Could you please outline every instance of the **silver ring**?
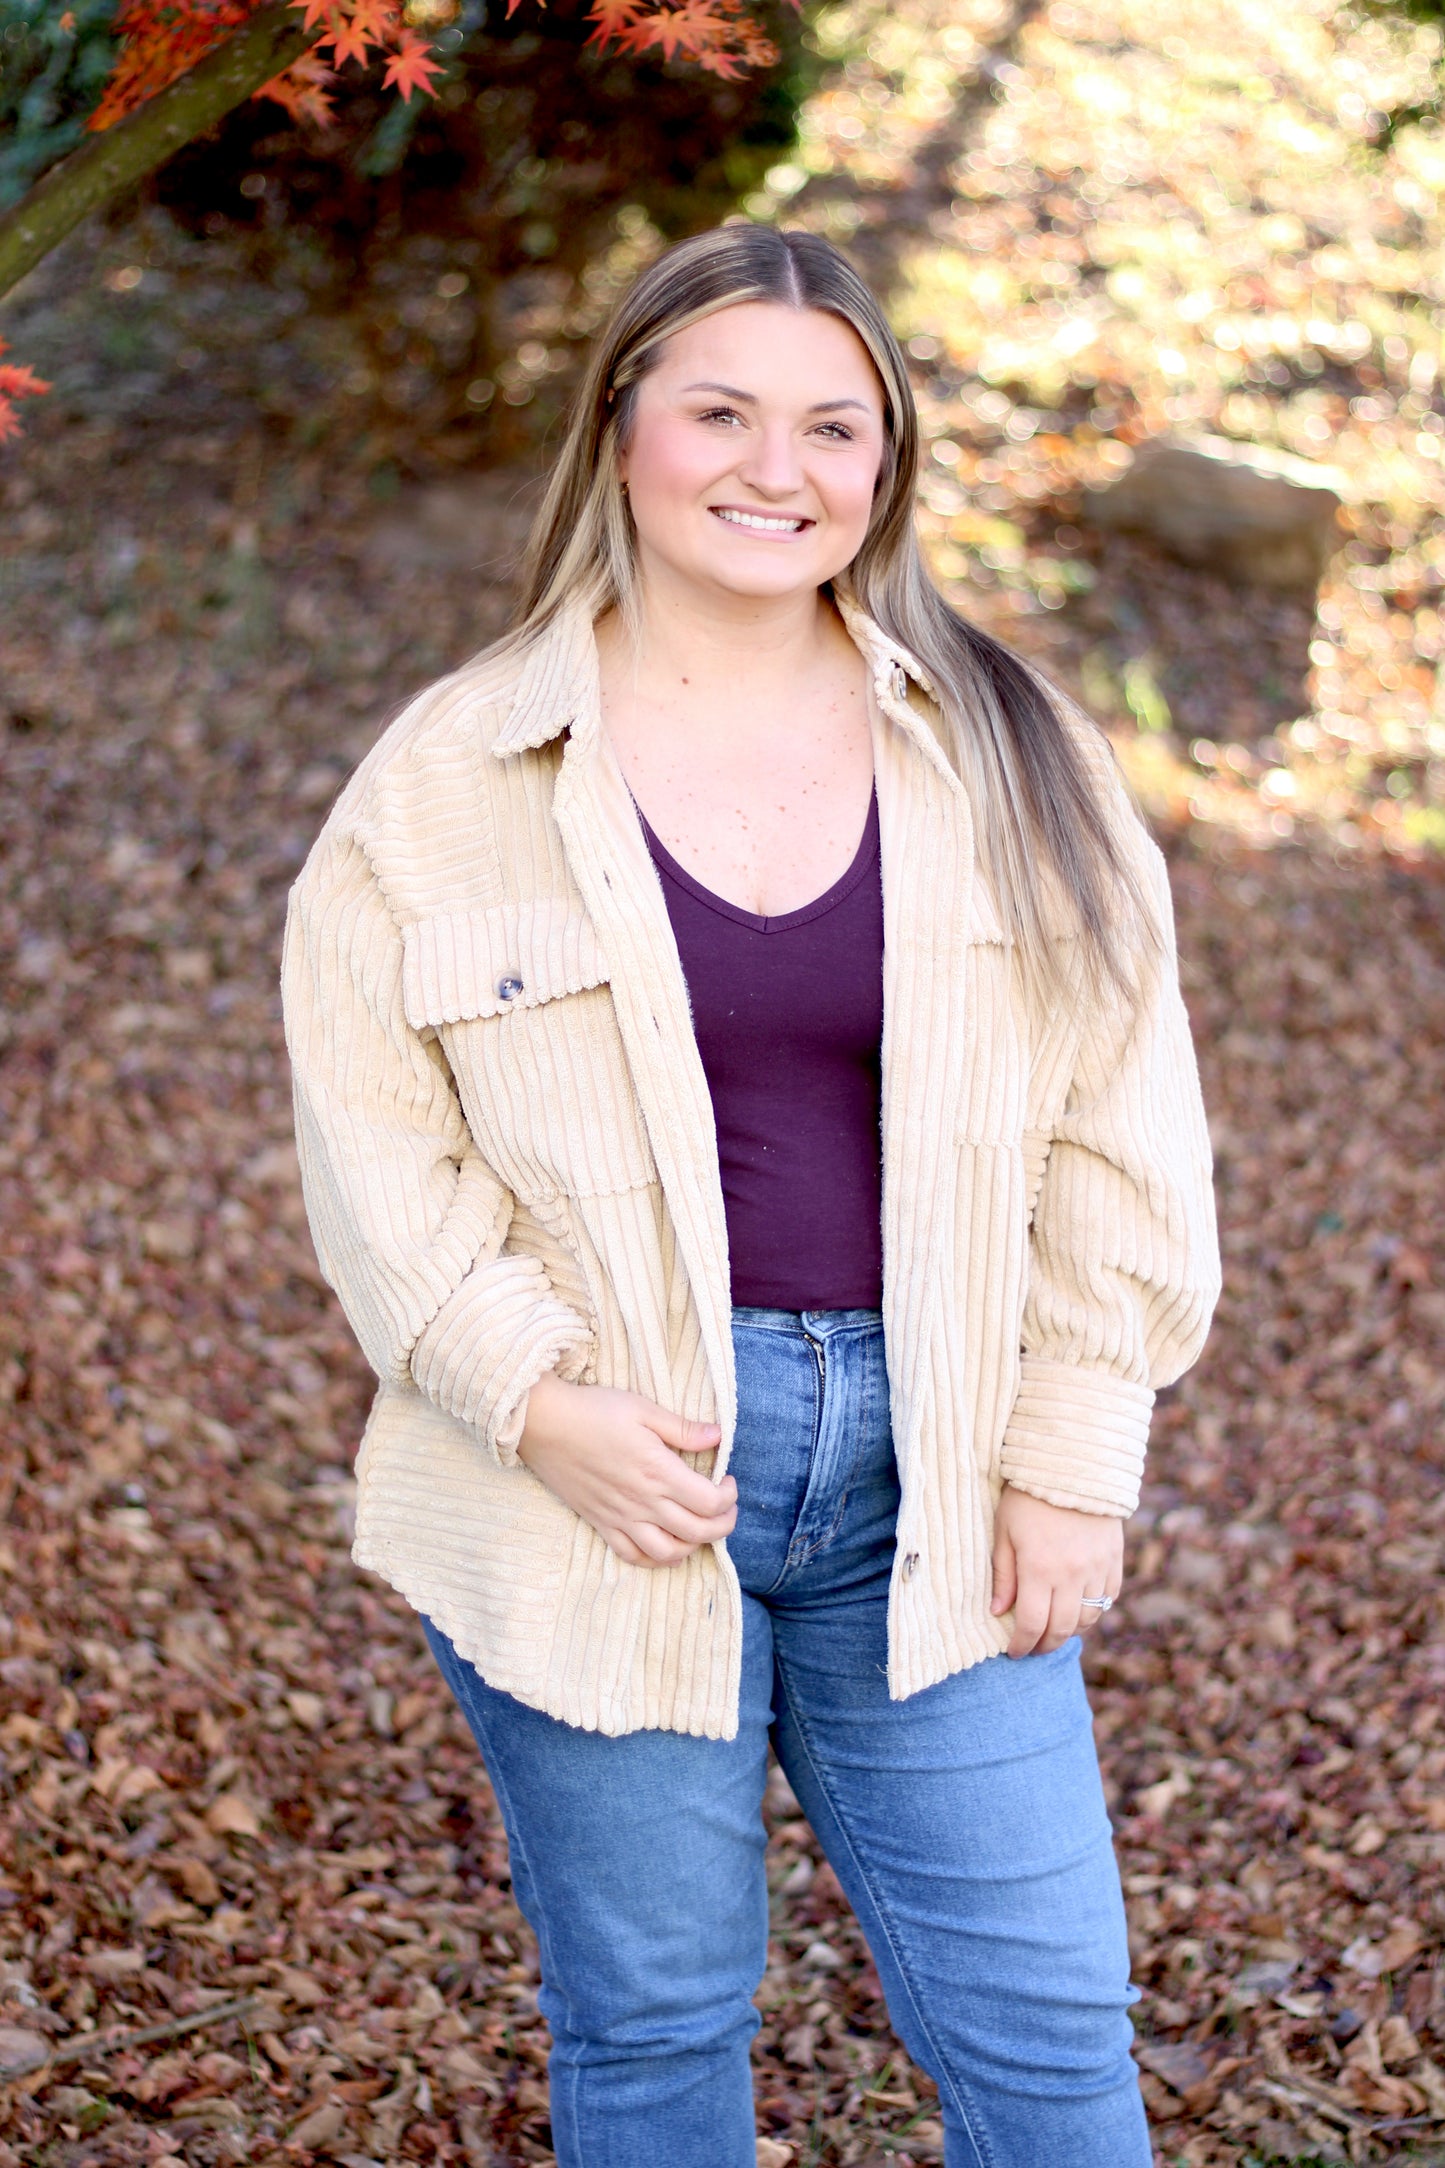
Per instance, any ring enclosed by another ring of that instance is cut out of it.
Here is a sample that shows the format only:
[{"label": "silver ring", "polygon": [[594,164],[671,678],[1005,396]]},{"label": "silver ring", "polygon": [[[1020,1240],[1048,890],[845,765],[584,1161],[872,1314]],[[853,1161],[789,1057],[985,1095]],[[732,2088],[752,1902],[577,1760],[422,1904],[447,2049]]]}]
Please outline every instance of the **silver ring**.
[{"label": "silver ring", "polygon": [[1104,1612],[1113,1607],[1114,1599],[1106,1594],[1098,1597],[1086,1597],[1080,1599],[1081,1607],[1093,1609]]}]

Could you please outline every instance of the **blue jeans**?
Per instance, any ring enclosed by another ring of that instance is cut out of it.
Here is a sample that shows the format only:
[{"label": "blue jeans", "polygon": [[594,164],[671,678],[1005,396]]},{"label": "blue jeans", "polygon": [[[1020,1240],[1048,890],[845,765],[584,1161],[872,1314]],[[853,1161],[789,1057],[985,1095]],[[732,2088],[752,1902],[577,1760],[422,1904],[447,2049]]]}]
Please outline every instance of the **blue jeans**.
[{"label": "blue jeans", "polygon": [[887,1696],[886,1609],[898,1500],[880,1316],[871,1310],[810,1313],[739,1309],[734,1314],[740,1413],[733,1458],[740,1508],[730,1547],[745,1595],[740,1731],[728,1742],[651,1729],[613,1738],[567,1725],[488,1686],[429,1619],[429,1644],[478,1741],[506,1824],[515,1892],[541,1947],[541,2007],[551,2027],[551,2121],[558,2168],[756,2168],[750,2052],[769,1933],[761,1806],[769,1738],[868,1939],[898,2036],[939,2087],[948,2168],[1150,2168],[1151,2150],[1134,2066],[1124,1911],[1075,1639],[1050,1655],[988,1659],[901,1702]]}]

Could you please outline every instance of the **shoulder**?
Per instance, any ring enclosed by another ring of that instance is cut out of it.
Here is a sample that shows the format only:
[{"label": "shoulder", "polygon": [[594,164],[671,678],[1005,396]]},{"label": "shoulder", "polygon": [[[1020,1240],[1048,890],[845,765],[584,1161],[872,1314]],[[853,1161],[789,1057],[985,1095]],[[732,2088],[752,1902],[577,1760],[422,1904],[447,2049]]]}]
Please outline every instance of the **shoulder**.
[{"label": "shoulder", "polygon": [[362,830],[417,793],[444,797],[460,767],[487,774],[492,752],[514,704],[524,664],[508,645],[499,643],[416,692],[386,728],[354,772],[335,803],[327,824]]},{"label": "shoulder", "polygon": [[333,888],[345,866],[366,871],[402,921],[427,907],[442,890],[465,904],[477,882],[485,883],[498,825],[540,816],[529,804],[522,762],[497,760],[494,751],[515,707],[526,659],[502,642],[425,686],[408,700],[352,774],[331,809],[294,886],[297,899]]}]

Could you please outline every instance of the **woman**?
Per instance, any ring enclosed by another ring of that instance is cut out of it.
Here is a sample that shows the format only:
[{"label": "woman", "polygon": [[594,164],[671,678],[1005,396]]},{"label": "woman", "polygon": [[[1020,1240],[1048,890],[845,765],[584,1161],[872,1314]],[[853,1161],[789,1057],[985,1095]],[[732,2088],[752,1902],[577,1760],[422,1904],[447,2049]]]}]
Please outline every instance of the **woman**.
[{"label": "woman", "polygon": [[868,1936],[898,2033],[939,2086],[949,2168],[1146,2168],[1151,2156],[1133,2070],[1123,1910],[1079,1665],[1080,1642],[1117,1595],[1153,1395],[1197,1356],[1218,1287],[1207,1140],[1174,961],[1167,879],[1091,727],[1018,658],[956,617],[928,580],[913,532],[917,423],[900,348],[858,277],[822,239],[737,223],[676,246],[638,279],[597,348],[536,526],[516,632],[412,701],[348,784],[293,891],[283,974],[302,1165],[317,1253],[382,1381],[361,1451],[355,1557],[406,1594],[481,1746],[507,1828],[516,1893],[539,1938],[561,2168],[753,2168],[749,2049],[768,1933],[761,1806],[769,1738]]}]

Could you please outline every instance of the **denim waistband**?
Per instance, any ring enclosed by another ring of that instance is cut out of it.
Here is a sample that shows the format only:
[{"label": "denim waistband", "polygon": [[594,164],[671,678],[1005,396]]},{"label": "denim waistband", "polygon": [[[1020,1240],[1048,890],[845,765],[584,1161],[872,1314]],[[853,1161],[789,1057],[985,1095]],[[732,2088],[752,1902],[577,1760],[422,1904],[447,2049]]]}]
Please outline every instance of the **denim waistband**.
[{"label": "denim waistband", "polygon": [[844,1333],[882,1332],[883,1320],[881,1310],[867,1308],[797,1311],[759,1307],[737,1306],[732,1309],[732,1324],[754,1330],[768,1331],[808,1339],[828,1338]]}]

